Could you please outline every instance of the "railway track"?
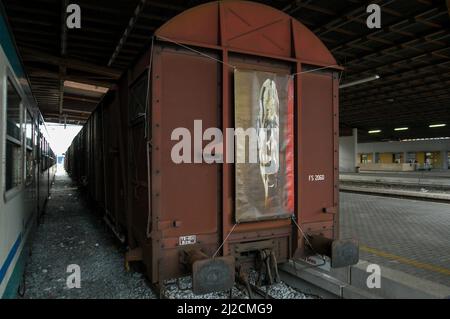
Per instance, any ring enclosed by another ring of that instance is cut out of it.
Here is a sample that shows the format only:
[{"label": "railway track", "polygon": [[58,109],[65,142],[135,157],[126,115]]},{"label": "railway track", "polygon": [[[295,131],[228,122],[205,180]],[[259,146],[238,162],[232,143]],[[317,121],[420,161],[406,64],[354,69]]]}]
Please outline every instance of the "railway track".
[{"label": "railway track", "polygon": [[341,186],[340,191],[342,192],[358,194],[370,195],[388,197],[392,198],[409,199],[415,200],[435,202],[444,203],[450,203],[450,197],[448,194],[440,193],[413,191],[411,191],[396,189],[381,188],[379,187],[375,188],[347,186]]}]

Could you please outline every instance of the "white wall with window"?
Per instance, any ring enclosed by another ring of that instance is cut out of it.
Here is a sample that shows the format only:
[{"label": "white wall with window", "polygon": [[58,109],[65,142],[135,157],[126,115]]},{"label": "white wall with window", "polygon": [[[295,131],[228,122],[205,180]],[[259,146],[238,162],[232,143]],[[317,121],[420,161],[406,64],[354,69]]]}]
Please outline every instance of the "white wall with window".
[{"label": "white wall with window", "polygon": [[[439,169],[448,169],[450,161],[450,138],[445,137],[443,138],[421,139],[402,141],[381,142],[367,143],[358,143],[358,153],[373,153],[375,156],[375,162],[377,162],[379,154],[387,153],[398,154],[404,154],[400,157],[407,163],[417,161],[421,162],[426,160],[427,157],[433,156],[434,161],[438,156],[438,168],[435,164],[432,168]],[[425,158],[419,158],[420,155]]]}]

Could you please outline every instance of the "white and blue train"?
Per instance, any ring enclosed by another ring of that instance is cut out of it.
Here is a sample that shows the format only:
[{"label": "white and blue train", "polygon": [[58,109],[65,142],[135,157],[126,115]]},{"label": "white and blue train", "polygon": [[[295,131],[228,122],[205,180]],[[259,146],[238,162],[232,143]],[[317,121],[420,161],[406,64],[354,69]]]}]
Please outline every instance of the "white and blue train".
[{"label": "white and blue train", "polygon": [[0,152],[0,298],[15,298],[22,287],[25,263],[28,255],[30,239],[34,227],[43,211],[56,170],[55,156],[48,144],[48,136],[42,115],[32,94],[29,81],[26,75],[7,21],[4,9],[0,2]]}]

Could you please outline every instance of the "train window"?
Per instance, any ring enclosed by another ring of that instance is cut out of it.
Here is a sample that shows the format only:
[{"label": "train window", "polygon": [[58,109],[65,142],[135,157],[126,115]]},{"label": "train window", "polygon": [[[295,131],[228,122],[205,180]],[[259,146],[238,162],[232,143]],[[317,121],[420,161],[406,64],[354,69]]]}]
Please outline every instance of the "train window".
[{"label": "train window", "polygon": [[20,185],[22,181],[22,172],[23,168],[22,153],[22,146],[21,148],[22,140],[21,115],[21,98],[10,79],[7,80],[7,102],[6,106],[7,112],[7,123],[6,146],[5,171],[5,190],[8,191]]},{"label": "train window", "polygon": [[47,142],[48,141],[44,140],[43,157],[43,164],[44,162],[43,170],[44,172],[47,168]]},{"label": "train window", "polygon": [[45,169],[44,156],[45,149],[44,151],[44,140],[42,134],[40,136],[41,141],[40,146],[40,163],[41,171],[42,173]]},{"label": "train window", "polygon": [[46,142],[46,169],[48,169],[49,165],[49,145],[47,141]]},{"label": "train window", "polygon": [[25,129],[26,135],[26,146],[32,148],[33,146],[33,119],[29,111],[26,111]]},{"label": "train window", "polygon": [[37,125],[36,127],[35,125],[33,129],[34,133],[34,143],[33,147],[34,153],[34,157],[38,163],[39,161],[39,133]]},{"label": "train window", "polygon": [[44,158],[43,157],[44,164],[44,172],[47,168],[47,142],[48,141],[44,140],[44,154],[43,152]]},{"label": "train window", "polygon": [[26,115],[25,125],[26,145],[26,184],[29,185],[33,180],[33,135],[34,137],[33,130],[34,128],[33,123],[33,119],[30,114],[27,110]]},{"label": "train window", "polygon": [[148,76],[146,71],[130,86],[130,95],[129,114],[129,118],[130,122],[136,121],[136,119],[145,115],[146,111],[147,92],[148,86]]}]

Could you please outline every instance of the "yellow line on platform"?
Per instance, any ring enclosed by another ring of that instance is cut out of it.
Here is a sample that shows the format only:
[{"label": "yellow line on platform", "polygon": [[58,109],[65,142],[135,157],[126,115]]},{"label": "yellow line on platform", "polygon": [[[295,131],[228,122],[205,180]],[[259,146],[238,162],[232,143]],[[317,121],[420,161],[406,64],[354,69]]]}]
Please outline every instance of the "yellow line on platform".
[{"label": "yellow line on platform", "polygon": [[360,245],[360,250],[371,254],[390,259],[397,261],[400,263],[413,266],[417,268],[431,271],[444,274],[450,276],[450,269],[426,263],[420,262],[414,260],[399,256],[380,250],[362,245]]}]

